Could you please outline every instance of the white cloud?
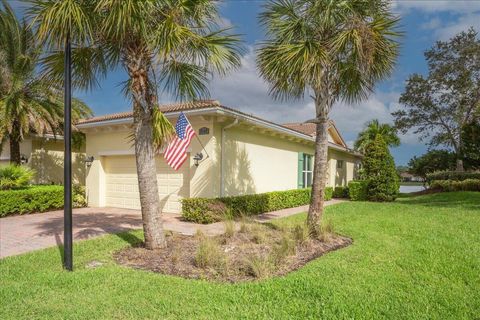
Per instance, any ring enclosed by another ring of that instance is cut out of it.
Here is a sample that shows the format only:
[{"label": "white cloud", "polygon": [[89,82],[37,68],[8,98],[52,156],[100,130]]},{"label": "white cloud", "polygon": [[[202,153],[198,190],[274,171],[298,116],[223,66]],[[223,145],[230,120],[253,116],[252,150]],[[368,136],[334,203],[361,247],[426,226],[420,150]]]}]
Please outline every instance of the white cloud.
[{"label": "white cloud", "polygon": [[448,1],[444,0],[393,0],[392,5],[393,9],[402,13],[407,13],[413,10],[421,10],[430,13],[445,11],[448,11],[452,13],[466,13],[478,10],[480,10],[480,1],[462,0],[453,0]]},{"label": "white cloud", "polygon": [[248,52],[242,59],[242,65],[240,69],[223,78],[215,78],[212,83],[211,88],[211,96],[224,104],[278,123],[282,123],[298,121],[304,121],[313,117],[314,113],[314,107],[312,102],[308,99],[301,101],[292,101],[286,102],[273,100],[268,93],[268,85],[260,77],[256,69],[254,49],[250,48]]},{"label": "white cloud", "polygon": [[467,31],[470,27],[474,27],[478,31],[480,31],[480,12],[476,13],[471,13],[459,16],[456,20],[448,22],[437,28],[431,28],[434,32],[437,38],[441,40],[447,40],[456,34],[460,33],[462,31]]},{"label": "white cloud", "polygon": [[[435,39],[442,40],[447,40],[459,32],[467,30],[472,27],[480,31],[480,1],[438,1],[432,0],[420,1],[398,0],[393,2],[394,10],[400,13],[400,15],[405,15],[415,10],[423,11],[426,17],[430,18],[429,20],[420,25],[421,29],[427,30],[431,30]],[[449,13],[448,19],[438,16],[443,13]]]},{"label": "white cloud", "polygon": [[430,30],[440,28],[442,24],[441,19],[438,17],[436,17],[422,24],[421,27],[423,29]]},{"label": "white cloud", "polygon": [[[211,86],[211,97],[217,99],[223,104],[277,123],[296,122],[302,122],[315,117],[314,105],[309,97],[302,101],[284,102],[275,101],[268,95],[268,86],[260,77],[256,69],[255,60],[255,53],[251,47],[249,51],[242,59],[242,67],[225,78],[215,78]],[[353,106],[340,102],[334,106],[330,115],[345,138],[352,144],[358,133],[363,128],[365,123],[375,118],[384,123],[393,123],[391,112],[399,109],[398,99],[400,94],[396,92],[387,92],[377,91],[366,100]],[[401,138],[403,142],[410,144],[418,144],[417,137],[411,134]]]}]

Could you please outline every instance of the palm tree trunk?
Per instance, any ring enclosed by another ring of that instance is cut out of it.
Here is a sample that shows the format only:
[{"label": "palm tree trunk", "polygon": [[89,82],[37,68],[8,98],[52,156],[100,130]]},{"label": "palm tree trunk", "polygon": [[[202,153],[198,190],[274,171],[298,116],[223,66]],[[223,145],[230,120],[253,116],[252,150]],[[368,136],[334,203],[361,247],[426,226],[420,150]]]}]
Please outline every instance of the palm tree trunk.
[{"label": "palm tree trunk", "polygon": [[463,172],[464,170],[463,160],[461,159],[457,159],[456,162],[456,171],[459,172]]},{"label": "palm tree trunk", "polygon": [[136,117],[135,122],[135,146],[136,160],[140,200],[145,241],[145,247],[148,249],[157,249],[166,247],[166,243],[160,207],[156,171],[155,157],[156,153],[153,145],[151,117],[149,113],[144,113]]},{"label": "palm tree trunk", "polygon": [[456,164],[456,171],[458,172],[462,172],[464,171],[463,158],[463,143],[462,139],[461,134],[459,134],[459,138],[458,145],[456,152],[457,157]]},{"label": "palm tree trunk", "polygon": [[137,42],[132,42],[131,46],[126,51],[124,62],[130,78],[130,92],[133,98],[135,150],[139,191],[145,241],[145,247],[148,249],[158,249],[166,247],[166,243],[161,214],[158,190],[155,159],[156,153],[153,141],[153,129],[152,125],[154,102],[155,97],[150,91],[149,71],[151,55],[146,48]]},{"label": "palm tree trunk", "polygon": [[12,128],[10,133],[9,135],[10,157],[10,162],[13,164],[20,165],[21,163],[20,145],[21,139],[21,134],[20,132],[18,120],[14,120],[12,124]]},{"label": "palm tree trunk", "polygon": [[326,182],[328,158],[328,115],[317,117],[316,130],[315,152],[314,165],[313,180],[311,194],[311,200],[307,219],[307,223],[310,235],[313,237],[319,236],[321,231],[320,229],[322,216],[324,211],[324,193]]},{"label": "palm tree trunk", "polygon": [[20,165],[21,163],[20,145],[20,141],[16,138],[12,136],[9,141],[10,151],[10,162],[13,164]]}]

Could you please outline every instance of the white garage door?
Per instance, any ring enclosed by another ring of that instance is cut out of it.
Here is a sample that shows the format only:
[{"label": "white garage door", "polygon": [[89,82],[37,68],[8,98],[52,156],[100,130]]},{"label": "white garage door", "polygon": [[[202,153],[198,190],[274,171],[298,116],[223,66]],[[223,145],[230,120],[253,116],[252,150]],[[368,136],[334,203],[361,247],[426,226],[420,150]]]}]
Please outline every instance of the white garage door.
[{"label": "white garage door", "polygon": [[[106,184],[106,205],[112,207],[136,209],[140,209],[140,206],[136,168],[135,156],[108,156],[105,160]],[[178,213],[181,211],[181,206],[180,199],[189,196],[189,181],[188,172],[189,164],[187,160],[178,171],[175,171],[168,166],[162,157],[158,157],[156,161],[157,175],[157,179],[161,208],[163,212]]]}]

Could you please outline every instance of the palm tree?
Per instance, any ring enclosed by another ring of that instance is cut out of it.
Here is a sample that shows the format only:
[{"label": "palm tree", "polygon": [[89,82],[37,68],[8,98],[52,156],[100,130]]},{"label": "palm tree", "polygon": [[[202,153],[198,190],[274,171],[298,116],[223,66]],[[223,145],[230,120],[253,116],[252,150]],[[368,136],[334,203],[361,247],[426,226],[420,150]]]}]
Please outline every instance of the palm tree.
[{"label": "palm tree", "polygon": [[398,43],[394,40],[400,34],[395,31],[398,20],[391,14],[388,1],[382,0],[355,0],[343,1],[321,0],[272,0],[266,4],[259,18],[266,29],[267,39],[258,51],[257,64],[261,75],[270,85],[271,93],[275,99],[302,99],[306,93],[313,99],[315,106],[315,119],[308,121],[316,124],[315,160],[311,202],[307,220],[310,233],[314,236],[319,235],[323,206],[327,167],[327,134],[329,113],[335,102],[341,99],[349,103],[364,99],[373,89],[375,82],[388,76],[392,71],[398,52]]},{"label": "palm tree", "polygon": [[377,136],[381,136],[388,146],[395,147],[400,145],[400,140],[397,134],[397,130],[392,126],[388,124],[380,124],[378,119],[373,119],[365,124],[364,129],[359,133],[354,145],[355,150],[362,152],[364,152],[367,145],[374,141]]},{"label": "palm tree", "polygon": [[[20,22],[7,2],[3,0],[0,6],[0,119],[0,152],[3,143],[8,139],[10,144],[10,159],[12,163],[21,164],[20,145],[26,134],[33,132],[40,134],[50,133],[59,134],[63,119],[63,104],[62,91],[54,84],[42,78],[36,70],[40,63],[41,48],[35,39],[33,31],[24,21]],[[91,110],[83,103],[75,98],[73,105],[73,115],[76,119],[92,115]]]},{"label": "palm tree", "polygon": [[[207,83],[213,73],[223,74],[240,65],[241,46],[237,36],[228,34],[227,30],[218,28],[219,20],[216,1],[210,0],[67,0],[59,1],[27,0],[32,4],[29,14],[38,28],[38,35],[52,50],[61,50],[68,34],[75,46],[72,50],[74,74],[73,82],[79,87],[88,87],[97,83],[98,77],[105,74],[108,70],[120,66],[126,71],[129,79],[125,82],[124,91],[131,100],[134,114],[134,139],[140,198],[146,248],[153,249],[166,247],[159,203],[155,162],[156,151],[163,146],[175,130],[158,108],[158,87],[180,99],[192,99],[208,96]],[[61,52],[55,53],[47,59],[49,68],[45,72],[54,79],[60,79],[62,74]]]}]

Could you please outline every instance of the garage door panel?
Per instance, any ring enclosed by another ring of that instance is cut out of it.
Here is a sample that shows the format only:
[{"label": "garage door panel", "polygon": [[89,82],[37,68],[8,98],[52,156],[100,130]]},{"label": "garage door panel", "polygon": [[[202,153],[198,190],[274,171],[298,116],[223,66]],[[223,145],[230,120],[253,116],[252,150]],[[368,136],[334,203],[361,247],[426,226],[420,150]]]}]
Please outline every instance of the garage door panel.
[{"label": "garage door panel", "polygon": [[[135,160],[134,156],[111,156],[106,158],[105,171],[106,169],[106,206],[140,209],[140,205]],[[181,211],[181,199],[189,196],[188,162],[184,164],[181,169],[177,172],[172,169],[165,163],[163,159],[159,158],[156,160],[157,174],[157,179],[160,202],[160,206],[164,212],[168,212],[177,213]]]}]

